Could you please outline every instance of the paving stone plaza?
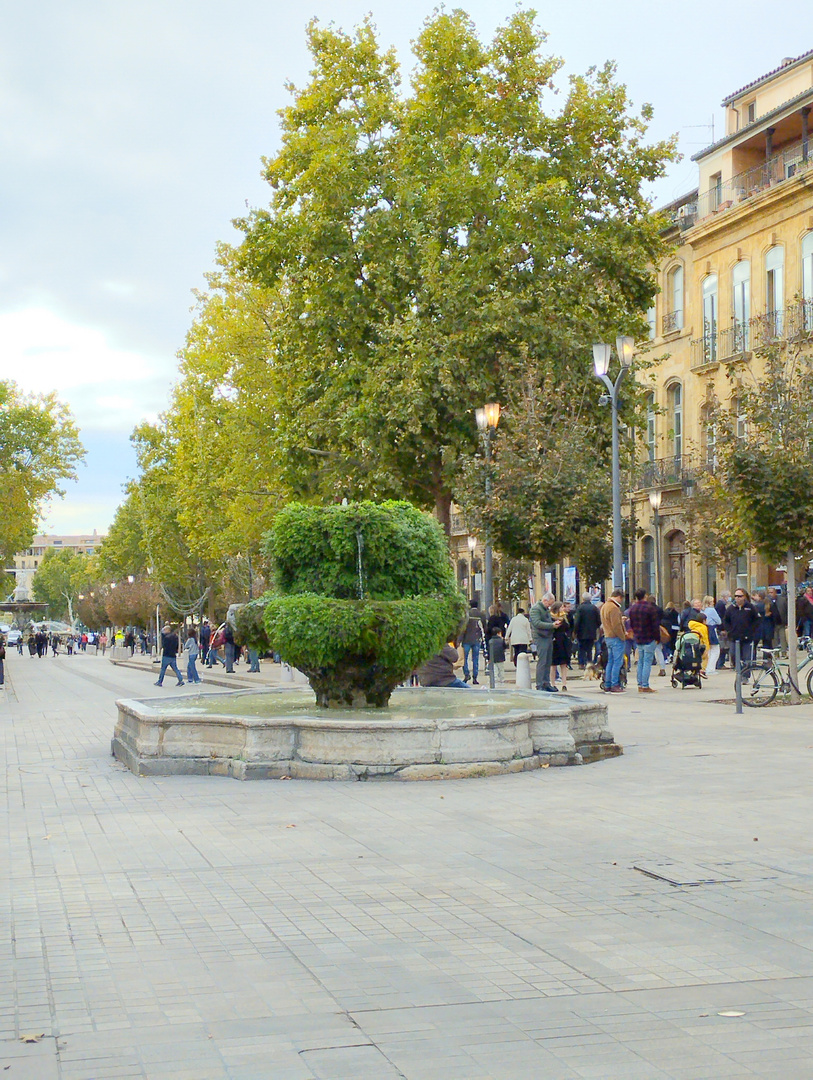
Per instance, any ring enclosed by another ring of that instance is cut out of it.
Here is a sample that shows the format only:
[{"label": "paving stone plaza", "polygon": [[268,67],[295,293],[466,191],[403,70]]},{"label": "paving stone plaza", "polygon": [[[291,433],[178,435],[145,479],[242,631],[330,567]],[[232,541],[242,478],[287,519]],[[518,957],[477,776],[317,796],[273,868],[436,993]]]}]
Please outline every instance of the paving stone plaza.
[{"label": "paving stone plaza", "polygon": [[[15,1080],[312,1080],[505,1080],[587,1078],[813,1077],[813,869],[811,861],[813,706],[746,711],[742,717],[712,699],[731,697],[730,675],[716,675],[702,692],[666,690],[651,697],[629,693],[610,699],[611,726],[625,756],[588,766],[434,783],[325,783],[185,777],[137,778],[109,755],[117,698],[190,693],[189,688],[152,687],[152,671],[118,667],[92,655],[38,660],[10,653],[0,711],[4,769],[0,1075]],[[578,690],[590,698],[599,690],[590,682]]]}]

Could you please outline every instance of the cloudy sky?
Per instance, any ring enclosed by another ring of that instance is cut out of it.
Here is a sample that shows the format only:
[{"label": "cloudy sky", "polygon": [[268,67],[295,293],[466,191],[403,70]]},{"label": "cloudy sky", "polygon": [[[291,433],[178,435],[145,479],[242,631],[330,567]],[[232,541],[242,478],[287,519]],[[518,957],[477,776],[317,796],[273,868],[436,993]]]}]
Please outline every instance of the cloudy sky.
[{"label": "cloudy sky", "polygon": [[[34,391],[56,390],[74,409],[89,455],[65,501],[55,504],[44,523],[48,532],[106,530],[121,496],[121,483],[136,471],[128,435],[141,418],[154,418],[166,403],[193,303],[192,290],[201,287],[218,241],[237,238],[229,222],[249,206],[268,201],[259,173],[261,156],[273,153],[278,141],[277,110],[286,103],[285,81],[303,84],[309,68],[303,33],[311,16],[349,29],[371,11],[383,45],[395,45],[407,70],[411,67],[410,42],[435,6],[433,0],[395,3],[390,0],[309,0],[299,6],[274,0],[137,0],[127,5],[101,0],[42,0],[35,4],[6,5],[0,53],[0,375]],[[678,132],[684,157],[653,194],[664,203],[694,186],[692,155],[722,131],[721,97],[791,57],[813,48],[808,0],[787,0],[767,18],[765,2],[720,0],[715,5],[692,0],[673,6],[628,0],[572,0],[567,4],[536,5],[551,48],[574,74],[612,58],[635,103],[655,105],[654,138]],[[513,0],[475,0],[463,5],[485,37],[516,8]]]}]

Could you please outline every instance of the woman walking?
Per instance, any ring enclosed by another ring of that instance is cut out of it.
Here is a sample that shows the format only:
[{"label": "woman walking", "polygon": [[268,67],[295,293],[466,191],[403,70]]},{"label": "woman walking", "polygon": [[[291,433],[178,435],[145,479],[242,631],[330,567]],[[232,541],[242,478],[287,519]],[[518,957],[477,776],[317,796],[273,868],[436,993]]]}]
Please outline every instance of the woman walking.
[{"label": "woman walking", "polygon": [[199,674],[196,667],[196,662],[199,655],[199,648],[195,629],[190,627],[184,647],[187,657],[187,681],[190,683],[200,683],[201,681]]},{"label": "woman walking", "polygon": [[561,681],[561,691],[568,692],[567,673],[571,658],[571,625],[569,617],[562,602],[557,601],[551,605],[550,612],[554,620],[552,654],[551,658],[550,681],[551,686],[555,683],[557,670]]}]

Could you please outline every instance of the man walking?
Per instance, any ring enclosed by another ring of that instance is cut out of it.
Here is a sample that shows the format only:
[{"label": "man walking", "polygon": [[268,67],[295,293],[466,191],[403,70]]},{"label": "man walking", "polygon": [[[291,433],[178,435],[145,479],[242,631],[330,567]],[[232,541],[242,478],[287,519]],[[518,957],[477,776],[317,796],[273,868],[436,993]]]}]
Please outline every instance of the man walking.
[{"label": "man walking", "polygon": [[751,659],[752,645],[759,620],[758,615],[751,604],[748,592],[742,588],[737,588],[734,595],[734,604],[727,608],[723,618],[723,627],[731,644],[733,658],[736,654],[733,644],[739,640],[741,647],[741,661],[743,665],[750,663]]},{"label": "man walking", "polygon": [[634,593],[635,601],[630,608],[628,616],[633,635],[638,657],[637,664],[638,693],[656,693],[657,691],[649,686],[649,681],[654,655],[660,640],[660,612],[656,605],[647,601],[645,589],[639,589]]},{"label": "man walking", "polygon": [[550,606],[555,602],[555,596],[548,591],[529,611],[529,620],[534,632],[534,639],[537,649],[536,690],[555,693],[559,691],[550,683],[550,673],[552,657],[554,620],[549,610]]},{"label": "man walking", "polygon": [[[474,685],[478,685],[479,661],[479,656],[481,644],[484,640],[486,621],[485,617],[478,607],[477,601],[471,600],[467,623],[462,636],[462,642],[464,654],[463,671],[464,681],[468,682],[470,678]],[[471,674],[469,667],[469,659],[471,655]]]},{"label": "man walking", "polygon": [[574,613],[574,631],[578,646],[578,665],[581,670],[592,660],[595,643],[601,623],[600,611],[592,601],[590,592],[582,594],[582,601]]},{"label": "man walking", "polygon": [[621,588],[616,588],[601,609],[601,623],[604,633],[608,656],[604,682],[606,693],[623,693],[625,689],[620,686],[620,673],[624,658],[626,640],[622,614],[623,592]]},{"label": "man walking", "polygon": [[162,652],[161,665],[159,677],[155,685],[161,687],[167,668],[171,668],[177,676],[179,686],[183,685],[183,679],[177,665],[177,656],[179,648],[179,639],[171,624],[167,623],[162,628],[161,642]]}]

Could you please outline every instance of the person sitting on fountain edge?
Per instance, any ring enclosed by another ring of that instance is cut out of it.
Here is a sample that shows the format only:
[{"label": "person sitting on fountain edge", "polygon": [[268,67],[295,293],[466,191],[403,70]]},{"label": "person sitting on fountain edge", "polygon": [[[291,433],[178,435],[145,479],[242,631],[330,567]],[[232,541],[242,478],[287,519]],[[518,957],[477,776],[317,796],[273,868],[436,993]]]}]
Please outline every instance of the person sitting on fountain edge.
[{"label": "person sitting on fountain edge", "polygon": [[441,651],[428,659],[419,667],[417,672],[420,685],[424,687],[436,687],[469,689],[469,685],[455,675],[455,669],[463,664],[455,641],[451,641]]}]

